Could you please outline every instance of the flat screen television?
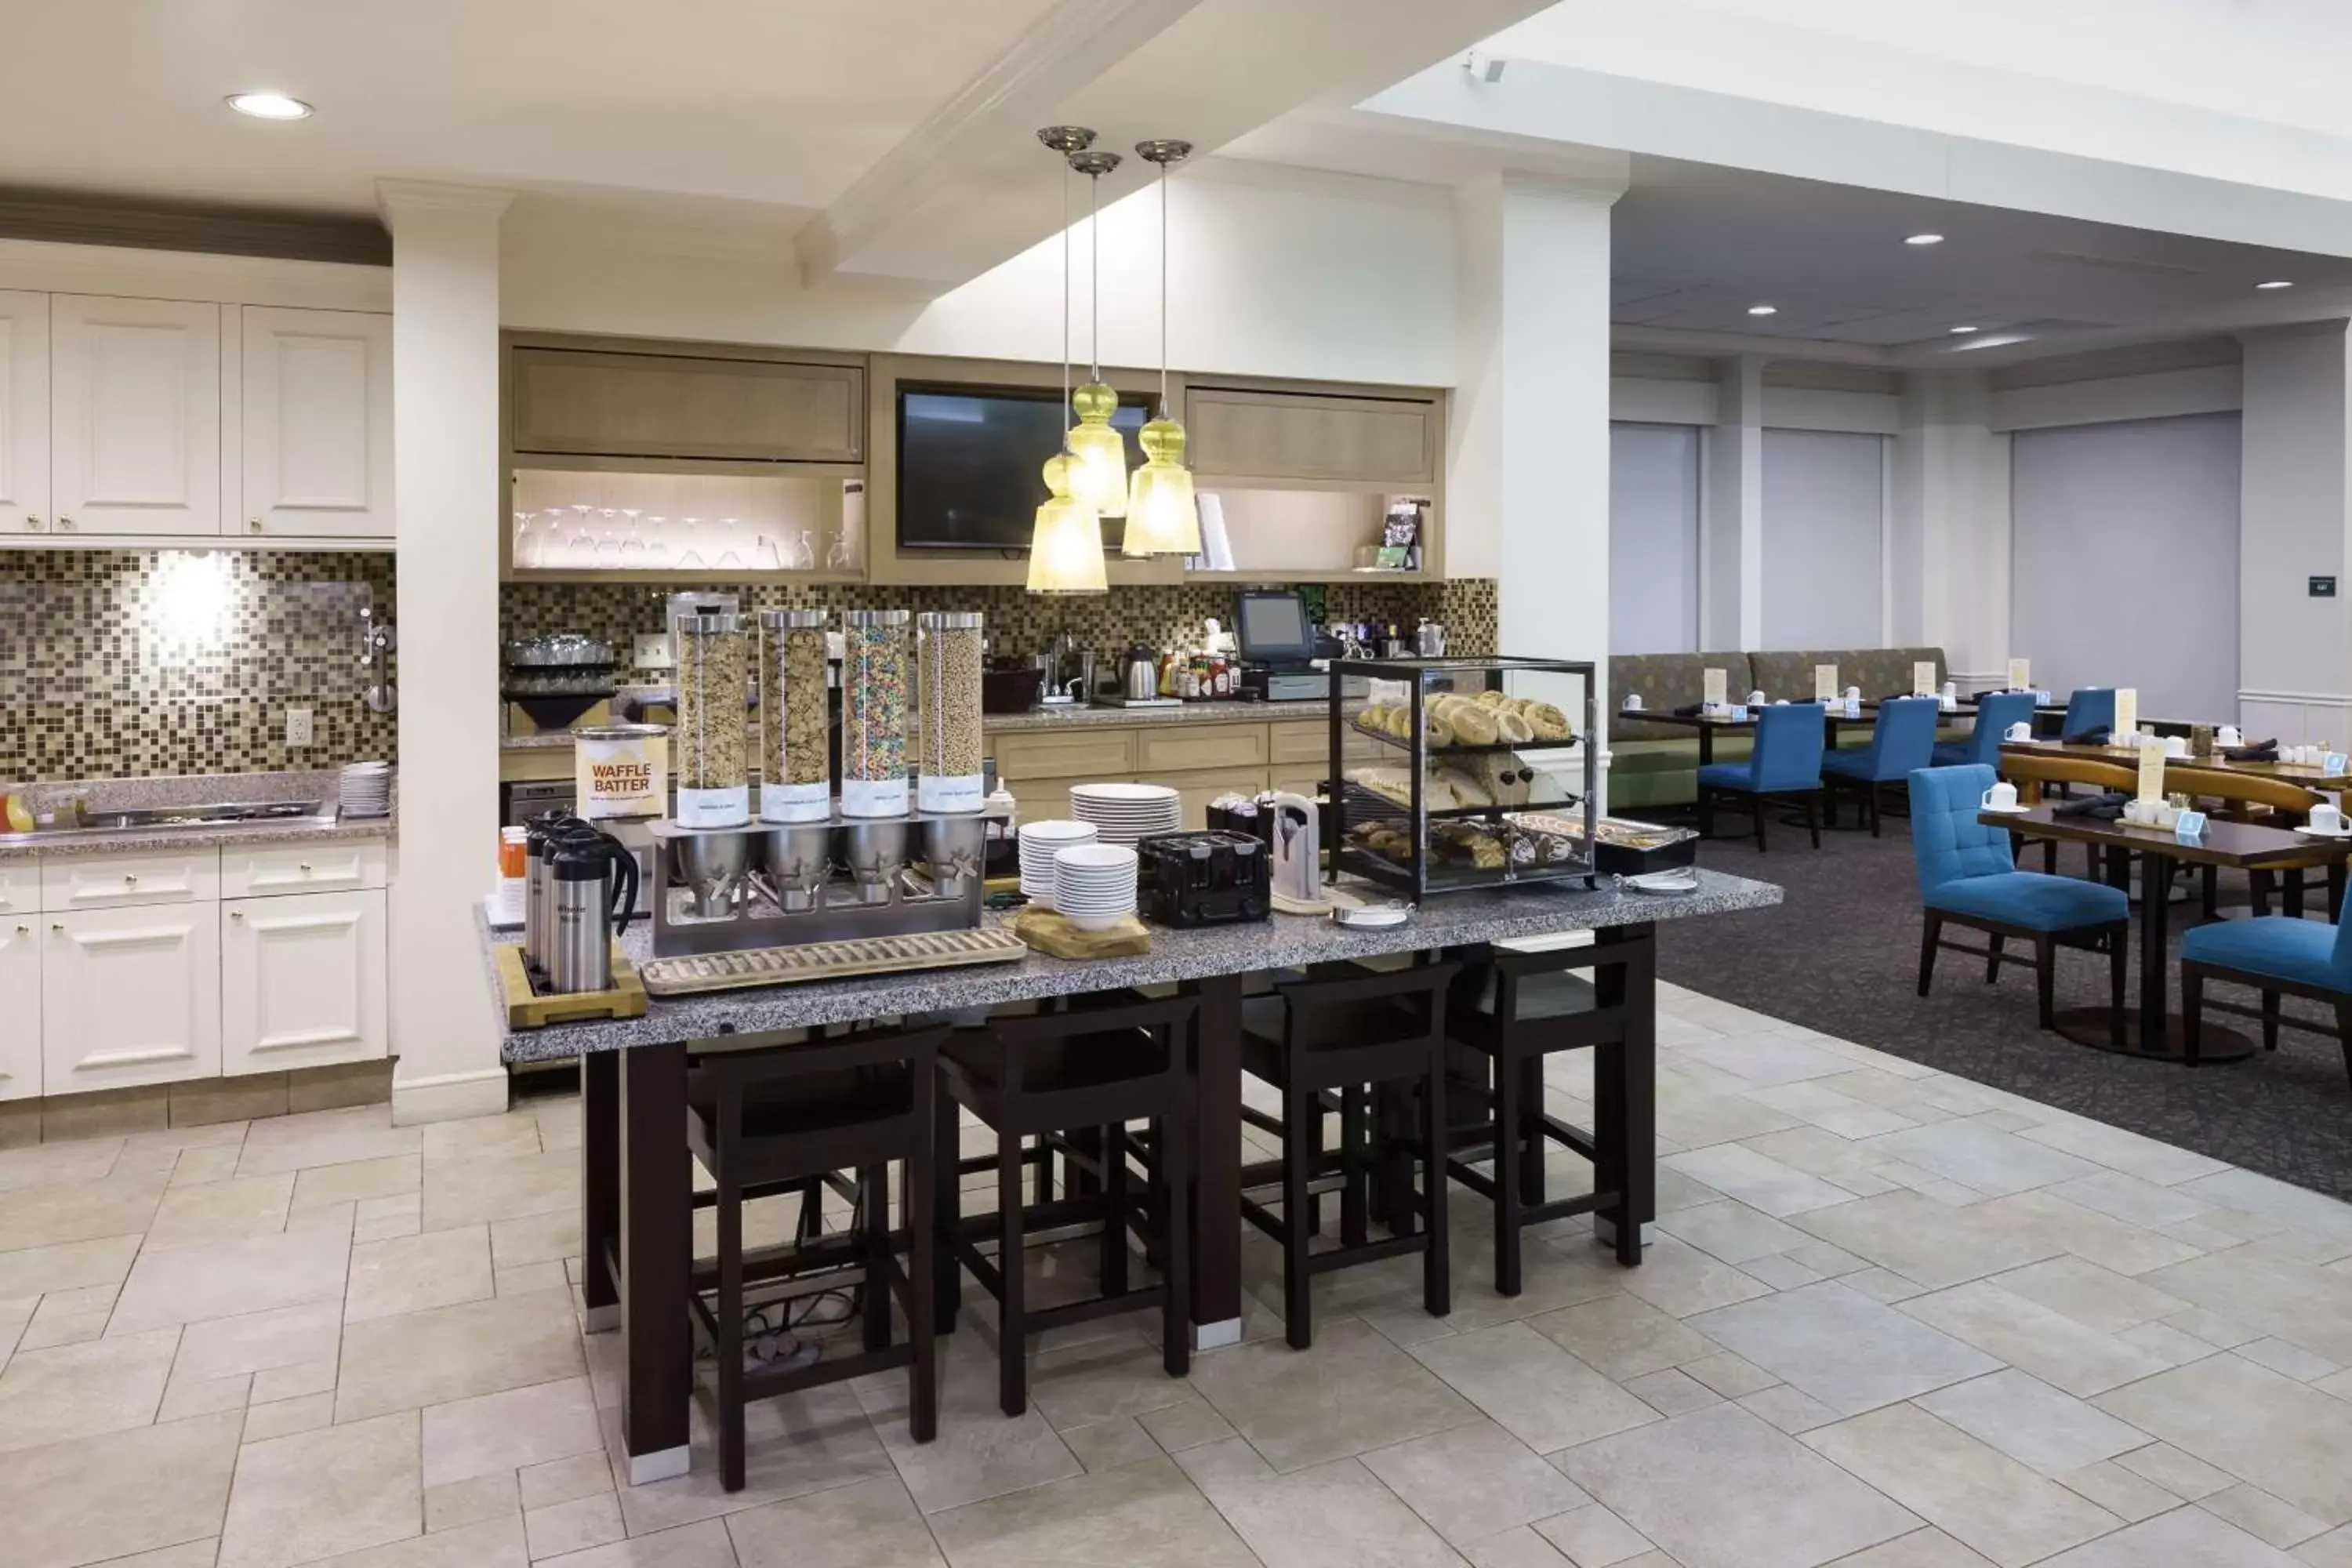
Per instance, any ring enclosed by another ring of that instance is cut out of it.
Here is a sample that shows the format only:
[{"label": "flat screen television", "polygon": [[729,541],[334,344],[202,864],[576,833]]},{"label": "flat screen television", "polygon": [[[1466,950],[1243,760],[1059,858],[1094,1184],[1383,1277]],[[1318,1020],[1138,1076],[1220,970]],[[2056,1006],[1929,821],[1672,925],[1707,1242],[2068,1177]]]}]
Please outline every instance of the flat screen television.
[{"label": "flat screen television", "polygon": [[[1047,496],[1040,471],[1067,427],[1059,389],[901,384],[898,394],[897,542],[901,548],[1025,551],[1031,542],[1035,509]],[[1150,412],[1140,400],[1123,401],[1112,422],[1123,433],[1130,471],[1143,460],[1136,437]],[[1122,520],[1105,519],[1106,546],[1118,546]]]}]

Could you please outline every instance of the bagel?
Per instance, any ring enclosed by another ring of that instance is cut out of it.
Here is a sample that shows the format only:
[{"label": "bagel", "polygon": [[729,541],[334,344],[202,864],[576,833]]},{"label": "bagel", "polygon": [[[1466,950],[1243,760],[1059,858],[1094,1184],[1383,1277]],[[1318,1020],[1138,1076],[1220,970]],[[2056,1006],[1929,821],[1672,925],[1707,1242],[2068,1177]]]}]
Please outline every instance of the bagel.
[{"label": "bagel", "polygon": [[1494,710],[1501,740],[1515,744],[1527,743],[1534,739],[1534,729],[1525,715],[1516,708],[1500,707]]},{"label": "bagel", "polygon": [[1449,708],[1449,721],[1458,741],[1463,743],[1476,745],[1492,744],[1502,736],[1497,712],[1492,706],[1473,702],[1460,702]]},{"label": "bagel", "polygon": [[1523,706],[1522,711],[1533,729],[1535,739],[1545,742],[1563,742],[1574,740],[1574,730],[1563,710],[1554,704],[1531,700]]}]

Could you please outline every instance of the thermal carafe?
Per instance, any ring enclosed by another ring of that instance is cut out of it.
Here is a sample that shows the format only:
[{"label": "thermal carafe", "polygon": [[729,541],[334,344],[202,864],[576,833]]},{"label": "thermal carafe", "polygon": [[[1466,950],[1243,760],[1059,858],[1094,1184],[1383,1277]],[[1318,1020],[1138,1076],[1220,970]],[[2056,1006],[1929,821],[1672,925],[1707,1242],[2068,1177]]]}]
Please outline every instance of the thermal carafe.
[{"label": "thermal carafe", "polygon": [[614,937],[625,928],[636,900],[638,872],[634,856],[614,837],[592,831],[565,838],[554,847],[546,863],[552,918],[548,942],[547,991],[554,994],[609,990],[613,979],[611,954]]},{"label": "thermal carafe", "polygon": [[529,969],[541,975],[547,971],[549,940],[551,928],[551,882],[547,865],[555,847],[573,822],[568,812],[557,810],[532,818],[527,823],[524,946]]}]

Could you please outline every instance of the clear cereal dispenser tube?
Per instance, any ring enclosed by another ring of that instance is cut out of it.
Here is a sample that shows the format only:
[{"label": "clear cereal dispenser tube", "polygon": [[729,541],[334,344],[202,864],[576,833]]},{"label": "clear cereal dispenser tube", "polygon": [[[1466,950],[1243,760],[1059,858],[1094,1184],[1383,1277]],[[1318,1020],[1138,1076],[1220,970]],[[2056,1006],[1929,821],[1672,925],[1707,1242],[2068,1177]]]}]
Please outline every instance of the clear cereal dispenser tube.
[{"label": "clear cereal dispenser tube", "polygon": [[759,616],[761,632],[760,689],[762,742],[760,816],[764,822],[824,822],[831,816],[833,790],[829,755],[827,612],[821,609],[763,610]]},{"label": "clear cereal dispenser tube", "polygon": [[918,617],[919,641],[920,752],[918,804],[926,812],[978,812],[984,806],[981,703],[982,663],[983,617],[980,612],[926,612]]},{"label": "clear cereal dispenser tube", "polygon": [[910,612],[901,609],[846,611],[844,615],[842,782],[842,812],[850,817],[904,816],[908,808],[907,743],[911,714]]},{"label": "clear cereal dispenser tube", "polygon": [[748,716],[750,641],[738,616],[728,613],[680,616],[677,621],[677,722],[674,734],[677,791],[677,820],[681,826],[709,828],[741,826],[750,821]]}]

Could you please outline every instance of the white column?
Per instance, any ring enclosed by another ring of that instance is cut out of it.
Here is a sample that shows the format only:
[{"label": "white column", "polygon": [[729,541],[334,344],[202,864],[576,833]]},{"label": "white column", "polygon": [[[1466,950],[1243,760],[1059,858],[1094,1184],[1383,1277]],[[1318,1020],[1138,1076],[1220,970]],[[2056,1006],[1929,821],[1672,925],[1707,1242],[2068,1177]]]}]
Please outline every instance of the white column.
[{"label": "white column", "polygon": [[[2352,468],[2347,467],[2347,441],[2352,441],[2352,344],[2341,320],[2242,333],[2239,721],[2252,731],[2293,743],[2352,742]],[[2336,597],[2313,597],[2308,589],[2313,575],[2337,578]]]},{"label": "white column", "polygon": [[1885,557],[1888,628],[1893,646],[1937,646],[1945,650],[1948,669],[1964,691],[1996,689],[2005,678],[2008,657],[2031,651],[2011,647],[2009,437],[1990,429],[1990,390],[1984,376],[1976,373],[1937,372],[1906,374],[1902,389],[1902,427],[1892,452]]},{"label": "white column", "polygon": [[396,625],[399,630],[399,833],[390,908],[394,1120],[404,1123],[504,1110],[509,1096],[476,928],[473,907],[492,879],[498,822],[497,698],[499,529],[502,526],[499,467],[499,223],[509,195],[478,188],[387,181],[379,184],[380,205],[394,237],[394,470],[398,513]]},{"label": "white column", "polygon": [[[1513,655],[1591,659],[1605,670],[1609,647],[1610,209],[1625,186],[1621,168],[1595,178],[1572,180],[1510,174],[1465,189],[1458,203],[1464,363],[1457,378],[1448,470],[1449,559],[1457,572],[1491,571],[1499,578],[1500,651]],[[1454,553],[1464,531],[1471,536],[1467,553]]]},{"label": "white column", "polygon": [[1762,474],[1764,357],[1745,354],[1717,361],[1717,420],[1707,435],[1701,544],[1701,648],[1707,650],[1740,651],[1762,648],[1763,568]]}]

